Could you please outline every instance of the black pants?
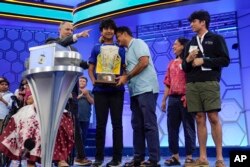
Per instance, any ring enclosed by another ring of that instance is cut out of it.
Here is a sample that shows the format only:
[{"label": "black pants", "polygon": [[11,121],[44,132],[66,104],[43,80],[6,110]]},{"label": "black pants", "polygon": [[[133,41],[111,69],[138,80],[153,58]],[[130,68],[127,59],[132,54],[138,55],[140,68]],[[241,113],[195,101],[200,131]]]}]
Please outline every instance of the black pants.
[{"label": "black pants", "polygon": [[78,104],[77,99],[73,98],[75,99],[69,99],[68,103],[66,107],[66,109],[70,111],[72,113],[74,120],[74,130],[75,142],[75,146],[76,154],[77,152],[76,158],[80,159],[84,159],[86,155],[85,154],[83,148],[83,144],[80,128],[80,123],[78,117]]},{"label": "black pants", "polygon": [[75,127],[74,125],[75,133],[75,147],[77,155],[75,156],[79,159],[84,159],[86,157],[85,153],[83,149],[83,143],[81,133],[80,127],[80,123],[78,119],[78,117],[76,114],[75,119]]},{"label": "black pants", "polygon": [[123,135],[122,118],[123,106],[124,96],[124,92],[122,91],[117,91],[115,92],[95,92],[94,95],[95,106],[96,116],[96,157],[95,155],[96,160],[98,160],[103,161],[104,157],[104,151],[106,132],[106,128],[109,112],[110,111],[112,127],[113,129],[113,159],[119,161],[121,161],[122,156],[123,142]]},{"label": "black pants", "polygon": [[83,156],[86,157],[85,148],[87,135],[88,133],[89,123],[91,122],[87,121],[79,121],[81,134],[81,137],[83,145]]}]

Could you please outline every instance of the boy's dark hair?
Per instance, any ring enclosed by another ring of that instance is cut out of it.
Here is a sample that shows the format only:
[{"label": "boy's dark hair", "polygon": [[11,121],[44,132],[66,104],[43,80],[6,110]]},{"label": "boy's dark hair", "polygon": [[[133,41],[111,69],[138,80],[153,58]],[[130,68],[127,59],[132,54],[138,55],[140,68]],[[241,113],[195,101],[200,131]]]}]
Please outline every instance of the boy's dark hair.
[{"label": "boy's dark hair", "polygon": [[114,29],[116,32],[117,27],[115,22],[111,19],[107,19],[105,20],[104,20],[100,23],[99,28],[100,32],[101,31],[105,28],[106,29],[111,28],[109,29]]},{"label": "boy's dark hair", "polygon": [[120,26],[122,27],[118,27],[116,31],[116,33],[122,33],[126,32],[128,35],[132,37],[133,36],[131,31],[128,27],[124,26]]},{"label": "boy's dark hair", "polygon": [[7,78],[3,76],[0,76],[0,80],[7,80]]},{"label": "boy's dark hair", "polygon": [[203,10],[198,10],[200,11],[196,11],[191,14],[189,18],[188,17],[189,22],[191,22],[196,19],[198,19],[200,21],[205,21],[206,25],[207,30],[208,29],[210,24],[210,15],[207,11]]},{"label": "boy's dark hair", "polygon": [[82,76],[80,76],[79,79],[85,79],[86,82],[88,82],[88,79],[86,77]]},{"label": "boy's dark hair", "polygon": [[5,83],[9,86],[10,83],[9,82],[7,79],[2,79],[1,81],[0,79],[0,84],[3,83]]}]

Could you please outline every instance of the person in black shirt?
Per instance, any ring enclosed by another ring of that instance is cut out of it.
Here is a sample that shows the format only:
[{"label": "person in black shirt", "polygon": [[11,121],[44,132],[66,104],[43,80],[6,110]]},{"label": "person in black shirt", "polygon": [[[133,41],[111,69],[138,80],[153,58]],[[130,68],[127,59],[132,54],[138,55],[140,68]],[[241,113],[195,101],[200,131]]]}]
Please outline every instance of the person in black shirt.
[{"label": "person in black shirt", "polygon": [[186,94],[187,103],[188,107],[188,111],[196,113],[197,132],[200,152],[200,157],[192,164],[189,166],[210,166],[207,158],[206,148],[207,134],[206,120],[207,116],[211,125],[212,137],[216,147],[216,167],[223,167],[225,166],[222,153],[222,127],[219,118],[218,113],[221,109],[220,90],[219,82],[221,77],[221,68],[229,65],[230,61],[226,44],[224,38],[221,36],[208,31],[210,20],[209,12],[202,10],[192,13],[189,19],[193,31],[197,33],[192,39],[185,49],[185,54],[186,56],[183,61],[182,66],[187,75]]}]

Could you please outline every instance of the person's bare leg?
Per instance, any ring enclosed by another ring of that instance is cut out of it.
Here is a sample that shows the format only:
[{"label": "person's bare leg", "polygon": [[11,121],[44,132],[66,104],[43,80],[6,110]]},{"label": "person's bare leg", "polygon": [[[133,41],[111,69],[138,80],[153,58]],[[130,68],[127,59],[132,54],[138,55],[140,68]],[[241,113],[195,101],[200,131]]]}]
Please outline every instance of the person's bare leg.
[{"label": "person's bare leg", "polygon": [[200,157],[199,159],[204,162],[205,161],[207,161],[207,154],[206,147],[207,139],[207,135],[206,118],[206,113],[200,112],[196,114],[197,131],[198,140],[199,144],[200,153]]},{"label": "person's bare leg", "polygon": [[208,118],[210,122],[211,126],[212,137],[216,147],[216,159],[219,160],[223,160],[222,149],[222,129],[219,118],[218,113],[219,112],[209,112],[208,114]]}]

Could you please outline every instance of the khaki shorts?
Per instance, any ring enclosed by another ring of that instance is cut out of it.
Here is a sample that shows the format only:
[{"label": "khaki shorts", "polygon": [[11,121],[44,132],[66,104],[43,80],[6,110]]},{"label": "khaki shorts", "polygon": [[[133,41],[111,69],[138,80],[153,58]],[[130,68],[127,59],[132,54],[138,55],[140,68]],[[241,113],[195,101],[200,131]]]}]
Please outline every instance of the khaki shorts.
[{"label": "khaki shorts", "polygon": [[207,81],[205,82],[195,82],[187,83],[186,88],[186,95],[188,111],[191,112],[203,112],[216,111],[220,111],[221,109],[220,89],[220,86],[218,82],[216,81]]}]

